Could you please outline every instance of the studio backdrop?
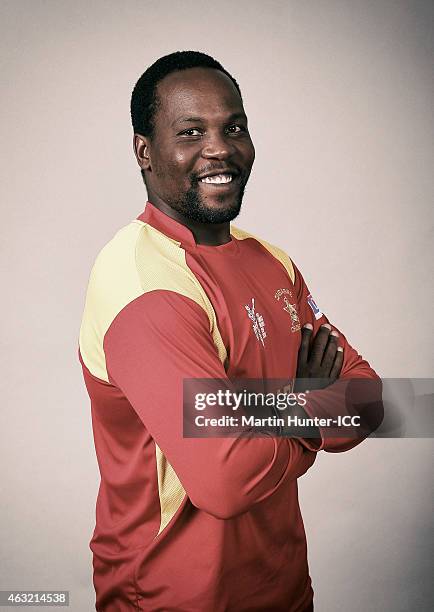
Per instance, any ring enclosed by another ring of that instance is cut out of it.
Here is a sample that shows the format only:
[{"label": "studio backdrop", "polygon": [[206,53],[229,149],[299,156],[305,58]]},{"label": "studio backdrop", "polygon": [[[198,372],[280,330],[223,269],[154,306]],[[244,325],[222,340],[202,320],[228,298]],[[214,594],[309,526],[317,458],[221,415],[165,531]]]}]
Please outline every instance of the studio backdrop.
[{"label": "studio backdrop", "polygon": [[[1,154],[3,275],[1,502],[0,589],[70,590],[70,609],[79,612],[94,609],[90,549],[99,476],[93,444],[89,403],[77,356],[79,328],[90,269],[99,250],[123,226],[142,213],[147,196],[133,152],[129,106],[131,91],[139,75],[158,57],[176,50],[197,49],[216,57],[239,81],[257,156],[236,225],[284,249],[301,270],[318,305],[383,378],[432,377],[432,230],[433,162],[432,3],[411,0],[241,1],[233,2],[163,1],[1,0],[2,126]],[[346,454],[320,454],[314,467],[299,480],[300,503],[305,524],[316,612],[431,611],[432,511],[432,439],[403,437],[399,439],[370,439]]]}]

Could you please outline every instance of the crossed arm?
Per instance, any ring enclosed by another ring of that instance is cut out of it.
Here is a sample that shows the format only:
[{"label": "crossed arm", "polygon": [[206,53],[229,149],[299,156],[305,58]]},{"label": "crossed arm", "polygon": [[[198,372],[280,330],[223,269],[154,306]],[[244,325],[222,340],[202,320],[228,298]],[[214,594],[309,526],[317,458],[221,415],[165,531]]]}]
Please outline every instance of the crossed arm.
[{"label": "crossed arm", "polygon": [[[230,384],[210,334],[208,317],[201,307],[191,300],[173,292],[163,291],[147,293],[128,304],[114,320],[105,336],[104,347],[109,380],[123,392],[152,437],[174,469],[193,505],[219,518],[230,518],[248,510],[255,504],[269,497],[280,487],[304,474],[313,463],[318,450],[346,450],[359,441],[331,441],[322,436],[316,440],[286,437],[236,438],[184,438],[182,414],[183,380],[187,378],[205,378],[220,379]],[[311,326],[303,329],[297,373],[309,380],[318,378],[329,379],[330,389],[313,390],[306,409],[308,414],[329,410],[343,401],[338,390],[327,395],[340,380],[336,380],[339,372],[351,375],[355,369],[376,378],[375,374],[348,344],[340,333],[337,337],[328,327],[319,329],[311,320]],[[342,351],[338,349],[337,341],[341,343]]]}]

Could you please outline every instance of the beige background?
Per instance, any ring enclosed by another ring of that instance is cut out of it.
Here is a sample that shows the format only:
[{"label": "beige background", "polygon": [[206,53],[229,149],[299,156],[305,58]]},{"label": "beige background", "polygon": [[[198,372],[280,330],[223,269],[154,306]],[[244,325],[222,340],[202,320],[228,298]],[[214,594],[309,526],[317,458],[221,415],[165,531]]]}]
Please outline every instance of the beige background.
[{"label": "beige background", "polygon": [[[215,55],[240,82],[258,154],[238,225],[286,249],[301,269],[319,305],[381,375],[395,377],[433,377],[431,264],[433,172],[432,2],[395,0],[239,1],[126,1],[6,0],[1,1],[2,125],[1,155],[3,271],[2,396],[0,589],[70,589],[73,612],[93,610],[90,541],[99,476],[93,446],[89,405],[77,358],[77,339],[89,270],[98,251],[115,232],[142,211],[146,196],[132,152],[129,104],[131,90],[140,73],[158,57],[177,49],[198,49]],[[300,480],[300,493],[309,546],[311,572],[316,595],[316,612],[426,611],[430,609],[431,474],[432,440],[373,440],[343,455],[321,455],[312,470]]]}]

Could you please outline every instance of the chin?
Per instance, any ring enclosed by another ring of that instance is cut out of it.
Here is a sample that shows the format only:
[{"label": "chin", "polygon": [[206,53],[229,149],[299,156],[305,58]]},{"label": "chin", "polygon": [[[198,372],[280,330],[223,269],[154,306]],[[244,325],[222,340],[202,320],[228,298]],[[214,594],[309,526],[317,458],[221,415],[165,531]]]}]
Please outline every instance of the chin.
[{"label": "chin", "polygon": [[230,203],[223,203],[216,201],[218,202],[207,203],[202,209],[202,217],[208,219],[204,222],[213,223],[222,223],[229,222],[236,218],[239,215],[241,207],[241,203],[237,201]]},{"label": "chin", "polygon": [[182,204],[182,213],[191,220],[202,223],[211,223],[216,224],[229,222],[237,217],[241,208],[242,192],[237,197],[233,197],[228,201],[226,197],[221,196],[204,199],[200,198],[196,192],[188,192]]}]

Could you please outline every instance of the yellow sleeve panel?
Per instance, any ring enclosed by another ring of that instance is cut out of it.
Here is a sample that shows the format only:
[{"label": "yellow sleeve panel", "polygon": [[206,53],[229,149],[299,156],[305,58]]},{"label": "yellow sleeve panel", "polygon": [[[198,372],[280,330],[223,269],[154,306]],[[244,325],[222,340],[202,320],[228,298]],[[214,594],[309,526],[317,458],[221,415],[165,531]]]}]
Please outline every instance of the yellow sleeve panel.
[{"label": "yellow sleeve panel", "polygon": [[144,293],[157,290],[173,291],[194,301],[205,310],[209,320],[209,328],[221,362],[225,362],[227,354],[217,323],[215,311],[206,293],[186,263],[185,252],[180,243],[170,238],[150,225],[140,220],[136,219],[116,233],[112,240],[103,247],[96,259],[90,275],[79,337],[80,351],[85,365],[93,375],[109,383],[103,346],[104,337],[114,319],[124,307]]}]

